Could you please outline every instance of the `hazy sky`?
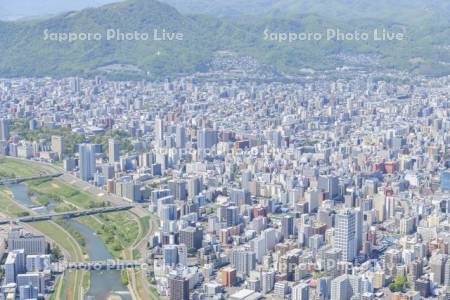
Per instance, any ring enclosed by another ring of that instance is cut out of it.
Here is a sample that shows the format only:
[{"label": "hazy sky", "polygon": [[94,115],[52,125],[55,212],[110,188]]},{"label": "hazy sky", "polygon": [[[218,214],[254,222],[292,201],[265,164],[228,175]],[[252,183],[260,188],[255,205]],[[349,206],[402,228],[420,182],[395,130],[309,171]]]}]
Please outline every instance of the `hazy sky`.
[{"label": "hazy sky", "polygon": [[77,10],[89,7],[102,6],[100,5],[121,1],[119,0],[73,0],[69,1],[65,0],[0,0],[0,19],[16,19],[20,18],[50,15],[72,10]]}]

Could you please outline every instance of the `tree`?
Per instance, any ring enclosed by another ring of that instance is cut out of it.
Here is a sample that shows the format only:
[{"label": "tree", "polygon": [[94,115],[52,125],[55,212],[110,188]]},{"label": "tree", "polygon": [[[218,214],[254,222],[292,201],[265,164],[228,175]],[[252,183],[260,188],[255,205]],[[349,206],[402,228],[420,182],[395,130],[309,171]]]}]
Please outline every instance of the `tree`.
[{"label": "tree", "polygon": [[57,246],[59,245],[55,245],[53,246],[55,247],[51,248],[50,253],[51,253],[53,262],[59,261],[63,256],[61,251],[59,247]]},{"label": "tree", "polygon": [[395,277],[394,282],[392,282],[389,286],[390,290],[393,292],[406,292],[404,291],[408,288],[408,284],[407,279],[405,276],[400,276]]}]

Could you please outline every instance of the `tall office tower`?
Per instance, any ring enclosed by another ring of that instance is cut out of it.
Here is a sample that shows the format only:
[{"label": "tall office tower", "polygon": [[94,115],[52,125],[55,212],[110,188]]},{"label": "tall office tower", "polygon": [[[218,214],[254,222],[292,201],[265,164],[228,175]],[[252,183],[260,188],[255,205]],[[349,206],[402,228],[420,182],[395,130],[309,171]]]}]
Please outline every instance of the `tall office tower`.
[{"label": "tall office tower", "polygon": [[356,245],[356,256],[362,250],[363,244],[363,229],[364,223],[363,218],[364,218],[362,210],[360,208],[356,208],[355,210],[354,208],[355,218],[355,225]]},{"label": "tall office tower", "polygon": [[163,261],[165,265],[175,267],[178,263],[178,245],[163,245],[162,251]]},{"label": "tall office tower", "polygon": [[64,152],[64,145],[63,138],[60,136],[52,136],[51,139],[51,146],[53,151],[58,154],[58,159],[62,160],[62,156]]},{"label": "tall office tower", "polygon": [[173,194],[175,198],[177,200],[187,200],[188,193],[187,188],[187,182],[184,180],[172,180],[168,182],[169,188],[171,192],[172,196]]},{"label": "tall office tower", "polygon": [[446,264],[445,262],[444,273],[444,285],[446,286],[450,286],[450,259],[447,259]]},{"label": "tall office tower", "polygon": [[74,93],[79,93],[81,90],[80,78],[78,77],[74,77],[71,82],[71,88]]},{"label": "tall office tower", "polygon": [[257,263],[261,263],[265,254],[266,254],[268,250],[266,244],[266,239],[262,236],[255,239],[251,240],[251,246],[256,255],[256,260],[259,262]]},{"label": "tall office tower", "polygon": [[331,291],[331,278],[329,277],[321,277],[317,279],[316,294],[316,299],[329,299]]},{"label": "tall office tower", "polygon": [[236,283],[236,269],[235,269],[231,267],[224,267],[226,268],[222,269],[220,275],[222,286],[227,287],[231,287],[235,285]]},{"label": "tall office tower", "polygon": [[239,208],[236,206],[230,206],[226,208],[226,223],[228,227],[237,225],[239,221]]},{"label": "tall office tower", "polygon": [[202,247],[203,237],[203,231],[201,228],[195,227],[188,227],[180,230],[180,244],[185,244],[188,249],[193,249],[197,250],[201,248]]},{"label": "tall office tower", "polygon": [[437,284],[442,284],[444,283],[445,275],[445,268],[447,259],[448,259],[446,255],[440,254],[436,254],[431,257],[430,260],[429,264],[433,275],[434,282]]},{"label": "tall office tower", "polygon": [[329,199],[333,199],[339,195],[339,181],[337,176],[327,175],[322,175],[324,176],[319,176],[318,181],[318,187],[323,190],[326,194],[326,198]]},{"label": "tall office tower", "polygon": [[338,277],[337,277],[331,281],[331,299],[340,300],[350,300],[353,295],[349,282],[346,275],[342,275]]},{"label": "tall office tower", "polygon": [[10,136],[9,123],[10,122],[6,119],[2,119],[4,118],[0,119],[0,141],[8,141]]},{"label": "tall office tower", "polygon": [[94,148],[92,144],[80,144],[79,147],[79,168],[80,178],[84,181],[88,181],[92,179],[93,179],[95,173],[96,165],[95,153]]},{"label": "tall office tower", "polygon": [[161,221],[173,221],[177,219],[177,208],[176,204],[164,204],[159,207],[159,214],[158,212]]},{"label": "tall office tower", "polygon": [[108,146],[108,155],[109,161],[110,163],[119,162],[120,160],[120,146],[118,142],[117,142],[113,139],[109,139]]},{"label": "tall office tower", "polygon": [[274,131],[273,130],[272,137],[273,145],[278,148],[281,147],[282,141],[282,135],[280,131],[278,130]]},{"label": "tall office tower", "polygon": [[192,199],[200,193],[202,188],[202,178],[200,177],[193,177],[195,178],[190,178],[188,181],[188,195],[189,199]]},{"label": "tall office tower", "polygon": [[281,228],[282,234],[285,239],[289,238],[289,236],[293,235],[294,231],[294,220],[293,216],[287,215],[281,219]]},{"label": "tall office tower", "polygon": [[442,172],[440,179],[440,183],[441,191],[450,191],[450,171],[444,171],[446,172]]},{"label": "tall office tower", "polygon": [[292,288],[292,300],[309,300],[309,288],[307,284],[305,283],[301,283],[293,287]]},{"label": "tall office tower", "polygon": [[262,294],[266,294],[273,290],[275,283],[275,271],[271,271],[273,270],[266,272],[261,272],[260,276],[261,286],[261,290]]},{"label": "tall office tower", "polygon": [[236,269],[239,274],[247,275],[251,274],[249,272],[254,270],[256,266],[256,256],[254,252],[252,251],[247,251],[243,249],[236,249],[232,251],[231,259],[231,263]]},{"label": "tall office tower", "polygon": [[6,284],[16,282],[16,279],[18,275],[23,273],[26,271],[25,264],[25,258],[24,249],[19,249],[21,250],[16,250],[9,252],[4,265],[5,274],[4,279]]},{"label": "tall office tower", "polygon": [[350,300],[353,295],[360,293],[361,289],[361,278],[356,275],[352,275],[344,274],[332,280],[331,285],[331,300]]},{"label": "tall office tower", "polygon": [[218,134],[216,130],[208,129],[203,129],[199,130],[197,134],[197,145],[198,149],[207,149],[213,147],[218,141]]},{"label": "tall office tower", "polygon": [[186,139],[187,141],[186,134],[186,130],[182,125],[181,127],[180,125],[176,127],[176,139],[175,137],[176,147],[179,148],[185,148],[186,146]]},{"label": "tall office tower", "polygon": [[273,228],[267,228],[262,232],[261,236],[264,237],[264,238],[266,242],[266,249],[272,251],[275,247],[279,240],[279,238],[275,229]]},{"label": "tall office tower", "polygon": [[335,247],[342,251],[342,259],[345,261],[352,261],[355,259],[356,255],[357,242],[356,237],[356,214],[352,210],[348,209],[340,212],[336,215],[335,222]]},{"label": "tall office tower", "polygon": [[171,276],[168,278],[169,298],[171,300],[189,300],[189,280],[180,276]]},{"label": "tall office tower", "polygon": [[155,123],[154,128],[155,141],[160,145],[164,138],[164,131],[163,133],[164,127],[163,121],[159,116],[155,119]]},{"label": "tall office tower", "polygon": [[232,189],[230,192],[230,202],[235,205],[240,206],[246,204],[251,204],[251,196],[250,192],[245,189]]},{"label": "tall office tower", "polygon": [[[165,198],[170,196],[172,195],[170,190],[168,189],[161,189],[159,190],[153,190],[150,195],[150,201],[155,208],[158,208],[159,206],[159,199]],[[171,203],[173,203],[173,196],[172,199]]]}]

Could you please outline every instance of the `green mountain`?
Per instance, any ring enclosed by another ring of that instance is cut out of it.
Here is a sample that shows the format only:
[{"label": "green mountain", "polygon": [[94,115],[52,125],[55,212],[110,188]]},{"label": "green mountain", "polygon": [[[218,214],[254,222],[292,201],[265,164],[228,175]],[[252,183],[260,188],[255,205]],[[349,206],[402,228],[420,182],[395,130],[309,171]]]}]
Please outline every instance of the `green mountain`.
[{"label": "green mountain", "polygon": [[[211,54],[213,40],[203,39],[204,29],[198,21],[193,18],[183,16],[174,8],[156,1],[148,1],[140,0],[108,5],[98,8],[69,13],[43,21],[39,21],[8,23],[0,23],[0,74],[8,76],[13,76],[22,74],[33,75],[45,74],[62,76],[78,73],[84,75],[88,75],[101,68],[109,66],[126,65],[121,68],[141,76],[148,71],[163,75],[179,72],[191,72],[202,68]],[[140,41],[133,37],[135,41],[128,41],[119,34],[115,37],[107,38],[108,31],[118,29],[123,33],[148,33],[148,41]],[[167,41],[153,41],[154,30],[183,34],[183,40]],[[65,41],[55,41],[51,35],[74,33],[79,39],[73,42]],[[91,40],[87,39],[81,34],[91,34]],[[102,38],[96,39],[94,35],[98,36]],[[219,29],[221,24],[216,24]]]},{"label": "green mountain", "polygon": [[[153,0],[129,0],[124,2],[68,13],[48,19],[23,22],[0,22],[0,77],[49,75],[58,77],[75,75],[90,76],[100,74],[115,78],[160,78],[207,70],[216,52],[226,50],[241,56],[252,56],[262,64],[281,72],[297,73],[301,68],[327,69],[353,64],[379,68],[384,67],[400,69],[434,75],[449,74],[450,53],[448,49],[450,32],[449,20],[439,17],[433,12],[431,17],[425,14],[415,21],[395,22],[383,19],[355,18],[343,20],[317,13],[312,9],[305,14],[281,15],[277,13],[276,6],[283,2],[287,3],[291,0],[252,0],[247,3],[264,2],[271,12],[262,16],[235,17],[231,19],[211,16],[190,14],[184,15],[170,5]],[[327,39],[328,29],[339,30],[345,33],[363,32],[373,36],[374,29],[406,33],[407,41],[374,41],[372,36],[368,40],[351,40]],[[284,32],[301,34],[314,33],[321,34],[322,38],[288,42],[278,40]],[[55,40],[68,33],[74,34],[77,40],[71,42]],[[351,4],[357,0],[332,0]],[[121,34],[107,35],[120,29]],[[129,33],[132,40],[128,40],[124,33]],[[154,40],[155,30],[160,40]],[[141,33],[147,34],[145,41]],[[300,0],[306,2],[313,0]]]},{"label": "green mountain", "polygon": [[303,14],[316,14],[323,17],[339,20],[368,19],[381,19],[388,20],[392,22],[404,22],[423,18],[424,16],[439,15],[442,17],[448,17],[450,10],[450,3],[445,0],[379,0],[375,1],[371,0],[266,0],[249,0],[245,1],[237,0],[161,0],[177,8],[180,12],[190,14],[203,14],[215,16],[222,16],[269,15],[280,17],[296,16]]},{"label": "green mountain", "polygon": [[119,2],[112,0],[83,0],[71,1],[49,0],[18,0],[12,1],[0,0],[0,20],[14,20],[22,18],[29,18],[53,15],[67,11],[83,9],[89,7],[96,7],[110,3]]}]

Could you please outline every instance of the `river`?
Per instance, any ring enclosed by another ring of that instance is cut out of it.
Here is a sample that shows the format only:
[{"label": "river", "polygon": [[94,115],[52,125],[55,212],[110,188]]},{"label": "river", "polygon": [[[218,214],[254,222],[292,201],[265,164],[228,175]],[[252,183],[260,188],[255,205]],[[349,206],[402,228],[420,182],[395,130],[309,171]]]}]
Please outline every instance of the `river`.
[{"label": "river", "polygon": [[[122,285],[120,278],[120,271],[114,270],[109,270],[107,271],[90,271],[90,288],[85,298],[87,300],[95,299],[96,300],[106,300],[113,294],[122,297],[119,299],[127,300],[131,300],[132,298],[126,286]],[[94,261],[111,259],[113,258],[107,249],[103,241],[87,226],[79,222],[75,219],[71,219],[68,223],[82,235],[86,242],[86,246],[85,247],[90,259]],[[55,204],[53,201],[49,201],[48,207],[38,207],[32,200],[28,194],[28,189],[26,185],[22,183],[7,186],[14,196],[15,201],[33,210],[39,214],[45,214],[53,210]]]}]

